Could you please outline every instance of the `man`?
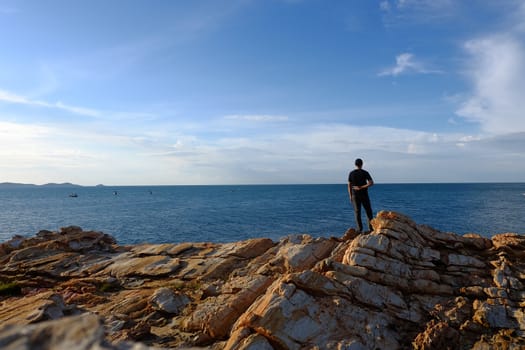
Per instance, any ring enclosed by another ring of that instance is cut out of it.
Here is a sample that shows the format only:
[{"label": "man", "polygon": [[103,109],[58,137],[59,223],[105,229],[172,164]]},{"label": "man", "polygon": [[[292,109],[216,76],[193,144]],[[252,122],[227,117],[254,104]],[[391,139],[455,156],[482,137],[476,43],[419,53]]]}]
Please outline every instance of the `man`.
[{"label": "man", "polygon": [[371,232],[372,230],[371,221],[373,217],[370,200],[368,194],[368,188],[372,186],[374,183],[370,175],[367,171],[362,169],[363,163],[362,159],[357,158],[355,162],[356,169],[350,172],[348,178],[348,189],[350,200],[353,205],[356,223],[358,227],[358,231],[362,233],[363,227],[361,217],[361,206],[364,207],[368,220],[368,227]]}]

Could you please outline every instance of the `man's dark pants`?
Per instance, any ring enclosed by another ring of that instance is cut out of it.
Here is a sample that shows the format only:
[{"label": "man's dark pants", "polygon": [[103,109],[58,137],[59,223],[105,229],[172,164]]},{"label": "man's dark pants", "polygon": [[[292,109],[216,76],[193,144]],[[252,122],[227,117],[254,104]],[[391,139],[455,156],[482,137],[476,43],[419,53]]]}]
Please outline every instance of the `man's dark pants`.
[{"label": "man's dark pants", "polygon": [[361,215],[361,206],[363,206],[365,210],[368,220],[368,226],[370,231],[374,230],[371,225],[371,221],[373,217],[371,205],[370,200],[367,194],[363,195],[359,195],[355,193],[352,201],[354,209],[355,218],[359,231],[363,230]]}]

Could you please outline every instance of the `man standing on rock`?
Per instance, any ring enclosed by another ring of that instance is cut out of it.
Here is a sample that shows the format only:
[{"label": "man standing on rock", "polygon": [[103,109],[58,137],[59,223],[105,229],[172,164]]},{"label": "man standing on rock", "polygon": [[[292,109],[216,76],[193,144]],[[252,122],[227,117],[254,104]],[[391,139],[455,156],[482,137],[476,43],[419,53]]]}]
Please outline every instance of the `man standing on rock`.
[{"label": "man standing on rock", "polygon": [[368,220],[368,227],[371,232],[372,230],[371,221],[373,217],[371,205],[368,193],[368,188],[372,186],[374,183],[370,175],[366,170],[362,169],[363,163],[362,159],[357,158],[355,162],[356,169],[350,172],[348,178],[348,189],[350,200],[353,205],[356,223],[358,227],[358,231],[362,232],[363,228],[361,216],[361,206],[364,207]]}]

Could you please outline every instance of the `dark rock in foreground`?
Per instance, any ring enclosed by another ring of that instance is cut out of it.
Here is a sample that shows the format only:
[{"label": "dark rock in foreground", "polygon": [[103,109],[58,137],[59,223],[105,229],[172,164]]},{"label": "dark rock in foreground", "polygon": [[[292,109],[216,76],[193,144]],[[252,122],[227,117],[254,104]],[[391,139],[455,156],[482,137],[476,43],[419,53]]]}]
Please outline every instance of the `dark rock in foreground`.
[{"label": "dark rock in foreground", "polygon": [[267,239],[255,239],[228,244],[196,243],[118,246],[112,237],[98,232],[86,232],[77,227],[64,228],[60,233],[42,231],[34,238],[16,237],[0,246],[0,349],[132,349],[162,348],[257,349],[525,349],[525,262],[525,237],[515,234],[501,234],[488,239],[473,234],[462,236],[437,231],[392,212],[380,212],[374,220],[375,231],[368,235],[355,236],[351,230],[341,239],[313,238],[307,235],[288,236],[277,243]]}]

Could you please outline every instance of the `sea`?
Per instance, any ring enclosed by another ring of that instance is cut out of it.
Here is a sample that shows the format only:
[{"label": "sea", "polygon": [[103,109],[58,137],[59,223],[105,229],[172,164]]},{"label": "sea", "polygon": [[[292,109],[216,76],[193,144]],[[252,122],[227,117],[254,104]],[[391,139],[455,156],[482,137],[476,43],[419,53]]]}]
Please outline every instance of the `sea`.
[{"label": "sea", "polygon": [[[32,236],[42,229],[55,231],[62,227],[75,225],[87,230],[101,231],[113,235],[119,244],[200,242],[230,242],[265,236],[275,241],[292,234],[308,234],[314,237],[341,237],[349,227],[355,227],[353,210],[349,201],[346,184],[325,184],[319,185],[159,186],[105,186],[68,188],[56,187],[0,188],[0,243],[15,235]],[[419,224],[428,225],[438,230],[460,234],[475,233],[488,237],[498,233],[510,232],[525,234],[525,183],[460,183],[454,184],[377,184],[369,189],[374,214],[382,210],[396,211],[409,217]],[[70,197],[73,191],[77,197]]]}]

